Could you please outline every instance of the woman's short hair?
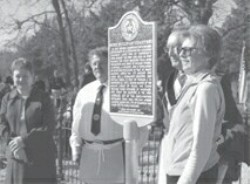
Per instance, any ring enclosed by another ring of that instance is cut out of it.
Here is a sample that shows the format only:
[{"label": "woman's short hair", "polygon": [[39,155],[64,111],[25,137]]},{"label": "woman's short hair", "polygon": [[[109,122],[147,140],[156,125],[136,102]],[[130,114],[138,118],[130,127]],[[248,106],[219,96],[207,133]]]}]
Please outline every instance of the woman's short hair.
[{"label": "woman's short hair", "polygon": [[89,54],[88,52],[88,58],[90,62],[92,58],[95,54],[96,55],[100,57],[108,58],[108,51],[107,47],[97,47],[97,48],[90,50]]},{"label": "woman's short hair", "polygon": [[209,62],[210,64],[210,68],[211,68],[220,60],[222,47],[222,42],[221,37],[218,32],[214,29],[206,25],[194,25],[190,27],[189,31],[191,36],[194,36],[197,40],[201,41],[202,45],[203,45],[204,49],[207,53],[207,55],[211,58]]},{"label": "woman's short hair", "polygon": [[33,68],[31,62],[28,61],[24,58],[19,58],[15,60],[12,62],[11,69],[11,71],[14,72],[16,70],[24,69],[32,73],[33,73]]}]

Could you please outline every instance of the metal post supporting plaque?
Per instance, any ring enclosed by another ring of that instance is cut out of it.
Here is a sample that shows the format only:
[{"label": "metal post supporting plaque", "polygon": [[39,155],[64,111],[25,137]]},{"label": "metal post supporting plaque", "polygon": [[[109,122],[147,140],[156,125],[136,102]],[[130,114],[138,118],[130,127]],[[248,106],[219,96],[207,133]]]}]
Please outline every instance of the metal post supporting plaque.
[{"label": "metal post supporting plaque", "polygon": [[115,121],[121,124],[130,119],[136,121],[139,127],[144,126],[154,121],[156,112],[156,33],[155,22],[144,22],[136,12],[127,12],[121,19],[115,27],[109,28],[108,33],[109,64],[109,75],[110,97],[110,115]]}]

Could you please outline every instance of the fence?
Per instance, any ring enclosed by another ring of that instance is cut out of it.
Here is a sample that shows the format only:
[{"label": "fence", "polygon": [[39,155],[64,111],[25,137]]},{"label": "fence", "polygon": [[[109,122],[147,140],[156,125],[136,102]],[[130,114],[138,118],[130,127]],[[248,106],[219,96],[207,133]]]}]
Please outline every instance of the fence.
[{"label": "fence", "polygon": [[[69,144],[69,138],[71,133],[71,129],[72,115],[70,110],[68,113],[68,117],[64,116],[67,111],[67,107],[69,104],[67,100],[61,98],[61,105],[57,110],[57,123],[55,137],[58,152],[57,153],[58,157],[57,159],[57,163],[58,183],[63,184],[69,183],[70,184],[82,184],[79,178],[79,171],[78,166],[74,164],[71,160],[71,152]],[[162,136],[162,128],[157,126],[152,126],[148,139],[148,141],[143,148],[139,156],[139,168],[138,172],[139,184],[156,184],[157,182],[158,161],[159,153],[159,147]],[[249,176],[250,168],[242,163],[242,173],[239,181],[233,183],[236,184],[249,184],[250,179]],[[4,169],[6,162],[0,162],[0,183],[4,183],[4,178],[7,170]],[[4,156],[4,148],[6,145],[3,140],[0,139],[0,159],[2,160]]]},{"label": "fence", "polygon": [[[57,122],[55,134],[54,138],[57,146],[57,169],[58,183],[63,184],[83,184],[79,179],[79,169],[77,165],[72,162],[71,157],[71,152],[69,144],[69,138],[71,133],[71,129],[72,115],[70,110],[69,112],[67,108],[69,104],[65,97],[60,99],[59,107],[56,108],[57,118]],[[161,127],[153,126],[148,137],[148,141],[143,148],[138,158],[139,162],[139,168],[138,172],[139,184],[157,184],[157,176],[159,149],[160,142],[162,134]],[[5,169],[6,165],[6,161],[2,162],[4,158],[6,142],[0,139],[0,155],[1,159],[0,166],[0,183],[4,183],[6,171]],[[67,116],[64,115],[67,114]]]},{"label": "fence", "polygon": [[60,101],[55,101],[56,110],[57,116],[56,114],[57,122],[55,134],[55,140],[57,147],[57,166],[58,182],[62,184],[66,183],[75,184],[81,184],[81,182],[79,179],[79,172],[78,165],[75,164],[71,159],[71,152],[69,144],[69,139],[71,132],[72,113],[70,109],[67,109],[71,107],[70,106],[66,98],[67,97],[61,97]]},{"label": "fence", "polygon": [[69,122],[65,122],[61,127],[58,127],[56,135],[57,138],[58,136],[58,140],[56,140],[57,144],[58,155],[57,164],[57,171],[58,175],[59,183],[81,184],[80,180],[79,179],[79,172],[78,165],[75,164],[71,159],[71,153],[69,143],[69,139],[71,131]]},{"label": "fence", "polygon": [[[58,147],[58,176],[60,183],[81,184],[81,182],[79,179],[79,171],[78,166],[74,164],[71,160],[71,155],[69,144],[69,138],[71,133],[71,129],[72,115],[69,111],[70,116],[68,118],[64,118],[63,114],[65,113],[66,109],[64,106],[60,106],[58,113],[58,122],[56,138],[57,143]],[[161,126],[152,126],[149,135],[148,140],[141,152],[138,159],[139,163],[139,168],[138,172],[139,184],[157,184],[158,166],[159,151],[159,147],[163,132]],[[250,170],[250,168],[243,164],[242,163],[241,175],[238,181],[237,181],[232,184],[249,184],[250,179],[248,174]]]},{"label": "fence", "polygon": [[[55,140],[57,144],[58,156],[57,163],[58,173],[58,177],[59,183],[81,184],[81,181],[79,179],[79,170],[78,166],[71,161],[71,153],[69,143],[69,139],[71,132],[72,113],[69,110],[67,113],[67,109],[68,103],[63,98],[57,111],[57,127],[56,131]],[[149,134],[148,141],[143,148],[140,154],[138,159],[139,163],[139,170],[138,172],[139,184],[157,184],[158,156],[159,158],[159,147],[162,136],[162,128],[157,126],[152,126]],[[65,117],[65,113],[67,114],[67,118]]]}]

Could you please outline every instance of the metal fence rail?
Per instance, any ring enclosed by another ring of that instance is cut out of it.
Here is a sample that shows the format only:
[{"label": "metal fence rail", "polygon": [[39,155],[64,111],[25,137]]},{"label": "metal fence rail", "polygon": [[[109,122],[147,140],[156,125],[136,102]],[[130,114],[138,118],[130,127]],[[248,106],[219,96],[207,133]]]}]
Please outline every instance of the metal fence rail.
[{"label": "metal fence rail", "polygon": [[[71,151],[69,143],[69,138],[71,134],[72,112],[67,109],[69,104],[65,97],[61,97],[59,106],[56,105],[56,112],[57,122],[54,137],[56,143],[57,149],[57,161],[56,159],[57,167],[57,172],[58,184],[82,184],[79,178],[79,166],[74,163],[71,159]],[[143,148],[140,154],[138,159],[139,163],[139,167],[138,174],[139,184],[156,184],[157,182],[158,157],[159,153],[159,147],[161,139],[161,128],[157,127],[153,127],[149,134],[148,141]],[[6,145],[4,141],[0,139],[0,157],[4,157],[5,153],[4,145]],[[6,171],[4,168],[0,168],[0,183],[4,182]],[[66,118],[65,113],[69,113],[67,117]]]},{"label": "metal fence rail", "polygon": [[[57,122],[55,134],[55,140],[57,147],[57,167],[58,183],[63,184],[80,184],[82,183],[79,178],[79,166],[72,161],[71,158],[71,148],[70,150],[69,140],[71,133],[72,112],[68,109],[71,109],[66,97],[62,97],[61,96],[59,106],[58,104],[56,109],[57,117]],[[67,116],[64,115],[67,113]]]},{"label": "metal fence rail", "polygon": [[62,134],[58,136],[60,137],[58,144],[57,143],[58,154],[57,165],[58,171],[58,175],[59,183],[79,184],[81,184],[81,182],[79,178],[79,170],[78,165],[74,163],[71,159],[71,153],[69,143],[69,139],[71,131],[70,127],[69,129],[70,124],[68,123],[67,122],[66,126],[62,126],[59,130],[58,134]]},{"label": "metal fence rail", "polygon": [[[79,178],[79,170],[78,165],[72,162],[71,157],[71,152],[69,144],[69,139],[71,132],[72,113],[69,110],[69,117],[64,116],[68,109],[69,104],[65,97],[61,97],[60,107],[56,108],[57,122],[56,129],[54,137],[57,147],[57,166],[58,184],[82,184]],[[157,184],[158,168],[159,146],[161,141],[162,135],[162,128],[156,125],[151,127],[151,130],[147,142],[139,155],[138,161],[139,167],[138,174],[139,184]],[[4,183],[5,176],[6,172],[6,163],[5,154],[6,140],[0,138],[0,160],[1,158],[0,167],[0,183]],[[249,183],[249,175],[246,174],[250,172],[250,167],[243,164],[241,174],[239,181],[235,182],[235,184],[242,183]],[[245,121],[248,122],[248,119]],[[249,114],[247,117],[249,118]]]},{"label": "metal fence rail", "polygon": [[162,137],[162,131],[161,127],[153,126],[151,129],[148,139],[148,141],[142,150],[139,159],[139,184],[157,184],[158,167],[159,153],[160,142]]},{"label": "metal fence rail", "polygon": [[[57,110],[57,127],[56,131],[55,140],[57,145],[58,155],[57,163],[58,173],[58,178],[60,183],[81,184],[79,177],[79,170],[78,166],[71,161],[71,152],[69,144],[69,139],[71,132],[72,112],[70,112],[70,117],[65,118],[64,114],[67,110],[68,104],[62,99],[61,104]],[[140,154],[138,159],[139,163],[139,169],[138,174],[139,184],[157,184],[157,175],[158,165],[159,147],[162,135],[162,131],[161,127],[153,126],[148,137],[148,141],[143,148]]]}]

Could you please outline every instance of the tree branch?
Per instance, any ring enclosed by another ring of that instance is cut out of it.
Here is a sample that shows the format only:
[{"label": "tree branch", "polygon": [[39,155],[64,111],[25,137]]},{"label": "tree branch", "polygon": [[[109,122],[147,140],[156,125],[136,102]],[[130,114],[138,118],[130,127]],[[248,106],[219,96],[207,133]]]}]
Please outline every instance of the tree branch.
[{"label": "tree branch", "polygon": [[234,31],[242,28],[245,27],[245,23],[243,22],[242,24],[234,26],[235,27],[227,28],[227,30],[223,30],[223,34],[222,37],[224,38],[228,36],[230,36],[228,35],[232,32],[230,31]]},{"label": "tree branch", "polygon": [[51,13],[55,14],[57,12],[53,11],[47,11],[37,14],[35,14],[31,16],[26,19],[21,21],[14,18],[12,18],[13,20],[16,24],[18,29],[21,29],[24,23],[25,24],[27,22],[31,21],[30,20],[34,21],[36,17],[41,17],[39,16],[45,15],[49,13]]}]

